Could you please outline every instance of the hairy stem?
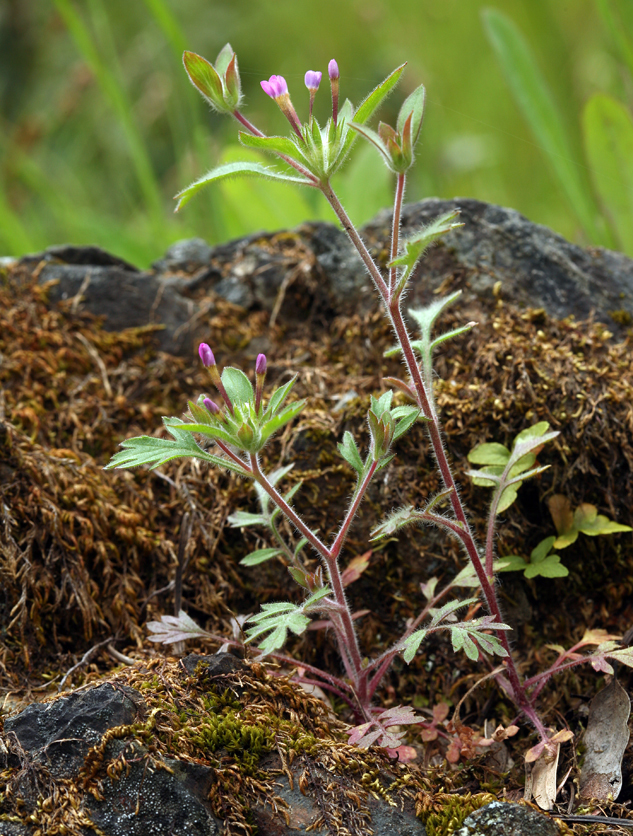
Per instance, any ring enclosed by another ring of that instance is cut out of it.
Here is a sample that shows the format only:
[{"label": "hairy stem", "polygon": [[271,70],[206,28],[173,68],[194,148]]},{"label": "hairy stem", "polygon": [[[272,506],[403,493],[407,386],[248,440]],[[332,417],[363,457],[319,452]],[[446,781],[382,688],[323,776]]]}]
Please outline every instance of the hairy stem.
[{"label": "hairy stem", "polygon": [[240,465],[244,470],[249,471],[250,469],[249,465],[235,454],[231,450],[225,443],[221,441],[216,439],[215,442],[220,449],[232,460],[236,463]]},{"label": "hairy stem", "polygon": [[355,493],[344,520],[329,551],[332,559],[337,559],[348,530],[355,516],[366,491],[379,463],[373,461],[370,468]]},{"label": "hairy stem", "polygon": [[[398,256],[400,224],[401,212],[403,202],[406,178],[406,174],[402,173],[398,175],[395,195],[394,200],[394,206],[392,220],[391,253],[391,259],[392,261]],[[389,274],[389,293],[392,294],[394,290],[397,276],[397,268],[391,267]]]},{"label": "hairy stem", "polygon": [[329,556],[329,551],[325,545],[303,521],[290,505],[286,501],[276,489],[268,480],[260,468],[256,454],[250,454],[250,460],[251,470],[256,480],[286,517],[303,535],[313,546],[322,558],[326,561]]},{"label": "hairy stem", "polygon": [[[455,517],[462,524],[460,536],[476,572],[489,613],[499,622],[503,620],[496,592],[479,555],[474,537],[467,520],[443,445],[439,423],[432,400],[432,393],[427,393],[401,310],[401,294],[391,294],[389,288],[342,205],[328,182],[321,185],[321,189],[361,257],[385,305],[404,356],[406,365],[418,397],[418,404],[426,418],[430,419],[427,426],[437,465],[446,489],[451,489],[450,500]],[[497,635],[507,654],[506,662],[508,677],[517,706],[533,724],[541,736],[547,738],[545,730],[522,683],[510,649],[509,641],[505,631],[499,631]]]}]

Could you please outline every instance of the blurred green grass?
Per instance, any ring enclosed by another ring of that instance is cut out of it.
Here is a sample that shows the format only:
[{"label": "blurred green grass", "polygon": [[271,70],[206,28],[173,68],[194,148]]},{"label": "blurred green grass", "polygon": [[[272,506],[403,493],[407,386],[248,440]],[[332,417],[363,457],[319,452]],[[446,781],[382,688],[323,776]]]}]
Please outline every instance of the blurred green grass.
[{"label": "blurred green grass", "polygon": [[[199,235],[212,243],[256,231],[295,225],[306,219],[333,219],[320,194],[236,181],[204,192],[176,216],[171,196],[219,161],[235,157],[236,124],[211,112],[189,84],[180,61],[184,47],[213,59],[227,40],[238,53],[249,118],[268,133],[287,133],[284,119],[258,84],[273,73],[285,75],[300,115],[308,110],[303,78],[306,69],[326,69],[329,58],[336,57],[342,72],[341,93],[356,104],[399,63],[409,62],[401,87],[379,114],[393,122],[401,99],[422,81],[427,88],[427,110],[415,167],[406,198],[467,196],[508,206],[580,243],[618,243],[602,236],[603,219],[583,225],[547,160],[545,150],[514,99],[482,21],[483,8],[493,7],[509,17],[523,34],[544,77],[566,136],[565,164],[588,194],[597,178],[614,176],[587,166],[581,138],[582,105],[595,93],[606,93],[631,107],[631,73],[626,71],[627,25],[633,25],[630,0],[442,0],[323,0],[318,4],[289,0],[37,0],[2,0],[0,7],[0,255],[16,255],[61,243],[94,243],[145,267],[177,239]],[[389,175],[373,151],[360,145],[337,186],[353,219],[361,224],[391,200]],[[321,89],[314,107],[318,118],[327,118],[329,94]]]}]

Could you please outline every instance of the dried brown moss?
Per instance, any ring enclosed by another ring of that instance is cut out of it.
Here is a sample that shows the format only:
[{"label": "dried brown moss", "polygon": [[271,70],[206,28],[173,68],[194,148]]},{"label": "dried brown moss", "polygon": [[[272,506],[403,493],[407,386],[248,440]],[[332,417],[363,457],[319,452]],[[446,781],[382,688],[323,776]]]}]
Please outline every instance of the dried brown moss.
[{"label": "dried brown moss", "polygon": [[[284,568],[273,563],[250,570],[237,565],[240,557],[263,544],[256,529],[239,532],[226,526],[226,517],[237,507],[254,509],[254,498],[246,482],[192,462],[173,462],[160,469],[162,476],[141,471],[108,473],[101,471],[123,437],[159,432],[161,415],[181,415],[189,398],[212,388],[201,364],[155,352],[150,328],[107,334],[97,322],[66,307],[49,311],[44,292],[17,269],[7,275],[0,291],[0,382],[3,394],[0,441],[3,537],[0,546],[0,677],[6,686],[22,688],[41,673],[61,675],[90,645],[111,635],[141,649],[146,619],[173,607],[168,584],[175,572],[175,548],[184,511],[194,519],[192,559],[183,594],[191,614],[216,633],[226,631],[229,612],[253,612],[262,601],[298,594]],[[565,493],[574,504],[589,501],[620,522],[629,523],[633,497],[633,365],[630,340],[615,345],[603,325],[552,320],[542,311],[521,312],[497,302],[480,310],[480,326],[467,336],[445,344],[437,359],[437,395],[448,444],[475,526],[482,526],[489,494],[463,478],[466,452],[483,440],[509,441],[525,426],[544,419],[562,434],[540,457],[553,467],[538,480],[525,485],[500,530],[499,551],[526,553],[553,529],[544,501],[551,492]],[[370,393],[379,391],[383,374],[400,374],[399,362],[382,358],[393,341],[382,313],[332,319],[326,328],[280,325],[267,332],[267,313],[247,312],[216,300],[207,336],[222,364],[250,368],[264,341],[269,359],[268,385],[275,386],[299,372],[296,395],[310,397],[306,411],[267,451],[269,466],[297,462],[286,483],[305,480],[295,506],[325,536],[336,529],[353,486],[352,475],[336,453],[336,442],[348,428],[366,445],[364,418]],[[553,633],[558,641],[586,626],[603,626],[615,632],[632,620],[633,547],[627,534],[616,538],[583,538],[563,555],[572,579],[528,585],[507,580],[504,593],[515,596],[526,587],[539,631],[525,631],[523,649]],[[369,570],[348,590],[354,606],[372,611],[358,623],[365,646],[374,649],[395,637],[419,604],[419,583],[434,574],[454,574],[462,559],[457,545],[434,530],[412,530],[375,550]],[[381,480],[373,484],[346,545],[349,557],[365,552],[368,532],[391,507],[420,502],[439,486],[422,427],[416,427],[398,446],[399,455]],[[302,658],[338,668],[327,637],[310,632],[295,648]],[[354,389],[360,398],[335,415],[332,398]],[[561,600],[569,613],[572,601],[581,612],[577,624],[562,619]],[[461,322],[458,307],[440,323],[444,329]],[[413,684],[398,672],[391,685],[405,691]],[[429,684],[430,689],[452,687],[453,682]]]}]

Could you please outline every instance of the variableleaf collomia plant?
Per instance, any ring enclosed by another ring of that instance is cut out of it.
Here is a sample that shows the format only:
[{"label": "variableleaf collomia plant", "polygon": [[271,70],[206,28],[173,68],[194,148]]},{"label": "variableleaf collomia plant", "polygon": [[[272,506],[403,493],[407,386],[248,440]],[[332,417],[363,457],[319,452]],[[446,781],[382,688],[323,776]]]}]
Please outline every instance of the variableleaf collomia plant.
[{"label": "variableleaf collomia plant", "polygon": [[[520,433],[510,450],[498,445],[480,460],[484,468],[470,474],[477,483],[493,488],[485,546],[480,552],[460,499],[443,442],[433,391],[433,351],[439,344],[468,330],[474,323],[437,336],[435,326],[443,311],[459,297],[457,293],[410,312],[418,333],[412,339],[401,310],[407,285],[428,245],[459,225],[456,212],[447,213],[402,243],[398,237],[407,170],[412,166],[423,117],[425,90],[420,85],[403,103],[394,128],[381,122],[374,131],[366,123],[397,83],[405,67],[397,67],[356,109],[349,100],[339,102],[339,68],[333,59],[328,66],[333,112],[323,127],[314,117],[312,105],[323,74],[309,70],[304,79],[310,96],[308,121],[300,121],[283,78],[275,75],[260,84],[289,120],[291,131],[288,137],[267,136],[241,114],[242,97],[236,56],[226,44],[214,66],[200,56],[186,51],[183,62],[192,82],[215,109],[233,116],[242,128],[238,136],[242,144],[270,154],[282,167],[237,162],[217,167],[177,195],[179,210],[203,187],[228,177],[245,176],[279,180],[321,191],[362,258],[393,327],[397,345],[388,353],[402,355],[407,378],[388,380],[411,400],[411,406],[392,406],[392,390],[372,398],[367,418],[371,442],[364,455],[348,431],[339,444],[339,453],[356,474],[356,483],[346,514],[328,539],[310,528],[293,509],[292,498],[299,484],[284,495],[277,487],[290,466],[264,474],[258,454],[270,438],[303,410],[304,401],[289,401],[294,379],[265,397],[266,357],[257,357],[254,387],[243,371],[228,367],[220,374],[211,348],[203,342],[198,351],[219,395],[218,404],[205,395],[190,403],[187,419],[163,418],[171,439],[144,437],[125,440],[107,468],[146,464],[153,468],[175,457],[196,457],[252,480],[261,505],[261,514],[236,513],[231,519],[233,526],[262,525],[268,528],[276,545],[250,554],[242,561],[251,566],[276,557],[285,561],[294,580],[306,591],[301,606],[286,602],[267,604],[246,622],[248,641],[259,641],[260,651],[292,665],[297,663],[280,652],[290,632],[299,635],[307,629],[312,616],[318,614],[334,632],[345,673],[341,678],[301,662],[311,678],[353,706],[358,722],[352,741],[396,748],[402,735],[388,727],[420,721],[407,707],[383,711],[371,704],[380,682],[397,655],[410,663],[428,634],[448,629],[455,651],[463,650],[471,660],[494,654],[504,660],[496,674],[497,681],[538,733],[540,752],[553,750],[558,745],[539,717],[534,700],[553,671],[589,660],[604,671],[607,657],[633,665],[633,652],[606,641],[590,656],[562,654],[553,669],[524,682],[511,652],[495,586],[494,540],[497,515],[511,504],[522,482],[545,469],[536,464],[536,452],[558,435],[542,422]],[[414,522],[438,525],[461,542],[469,563],[453,582],[438,591],[436,578],[424,585],[426,603],[398,641],[374,659],[360,647],[352,613],[346,599],[340,563],[344,540],[372,479],[393,457],[392,447],[417,422],[424,422],[444,486],[420,508],[399,509],[374,529],[374,541]],[[396,178],[390,260],[384,278],[333,190],[330,178],[347,158],[358,137],[373,144]],[[201,634],[184,615],[156,629],[154,639],[167,641]],[[481,598],[488,614],[460,622],[454,613]],[[294,547],[284,540],[276,524],[281,513],[302,536]],[[475,597],[441,602],[454,587],[475,587]],[[321,558],[318,571],[309,571],[301,555],[308,546]],[[195,440],[201,436],[211,440],[217,452],[211,454]]]}]

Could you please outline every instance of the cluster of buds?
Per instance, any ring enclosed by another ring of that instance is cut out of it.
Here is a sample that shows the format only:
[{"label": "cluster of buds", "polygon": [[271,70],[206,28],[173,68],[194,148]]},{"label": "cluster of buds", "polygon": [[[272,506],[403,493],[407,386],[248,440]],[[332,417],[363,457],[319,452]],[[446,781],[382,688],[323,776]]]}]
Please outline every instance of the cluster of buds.
[{"label": "cluster of buds", "polygon": [[295,378],[273,392],[266,408],[263,407],[263,391],[267,366],[266,355],[258,354],[255,369],[255,390],[245,373],[238,369],[227,366],[220,375],[212,350],[205,342],[199,345],[199,358],[209,371],[211,379],[225,406],[225,411],[207,395],[201,395],[197,403],[189,402],[190,415],[194,422],[181,425],[182,429],[200,433],[216,441],[220,447],[227,446],[251,454],[259,452],[274,433],[291,420],[303,409],[305,401],[298,401],[284,407],[284,403],[294,383]]},{"label": "cluster of buds", "polygon": [[[304,141],[302,130],[302,124],[291,102],[286,81],[282,76],[272,75],[268,81],[263,80],[259,83],[266,94],[273,98],[297,135],[300,140]],[[332,121],[336,127],[338,114],[339,82],[339,69],[336,61],[332,59],[328,66],[328,74],[330,79],[332,99]],[[314,100],[322,78],[322,71],[306,71],[304,81],[310,95],[309,116],[309,124],[312,125]]]}]

